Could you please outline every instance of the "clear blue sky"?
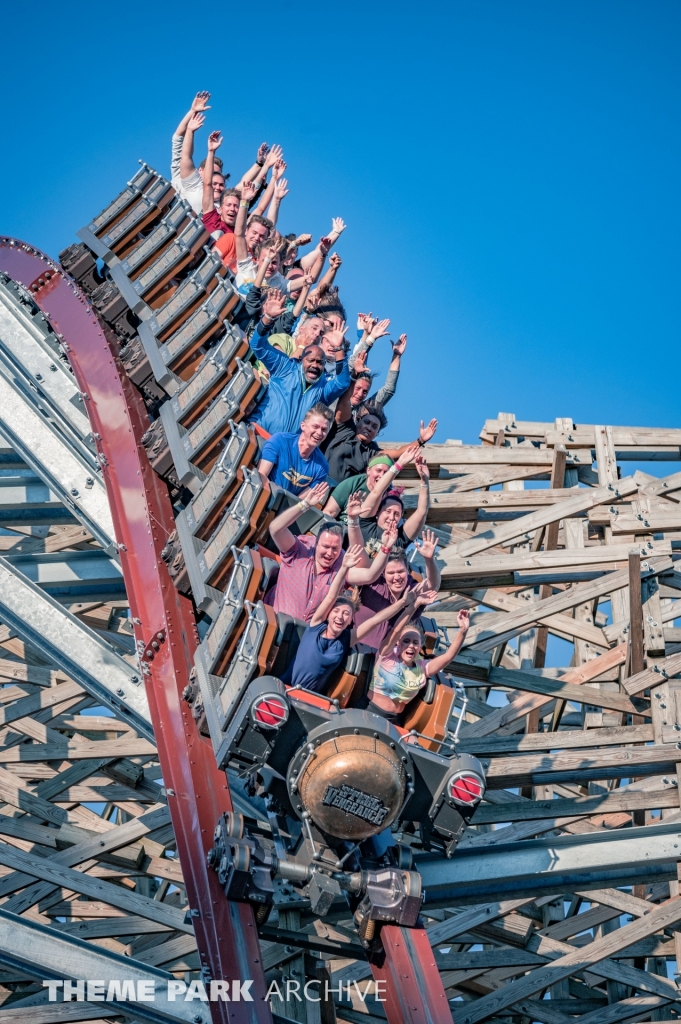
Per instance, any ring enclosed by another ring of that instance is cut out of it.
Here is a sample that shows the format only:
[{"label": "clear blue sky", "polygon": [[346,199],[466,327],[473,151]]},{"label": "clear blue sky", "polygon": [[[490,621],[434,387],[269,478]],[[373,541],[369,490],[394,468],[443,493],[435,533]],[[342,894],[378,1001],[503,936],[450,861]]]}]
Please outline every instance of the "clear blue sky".
[{"label": "clear blue sky", "polygon": [[[371,310],[410,335],[400,390],[389,409],[391,440],[412,437],[418,418],[439,417],[438,437],[474,441],[484,419],[503,409],[527,420],[572,415],[576,421],[678,427],[679,351],[679,140],[681,8],[677,0],[451,0],[426,4],[346,1],[343,5],[284,0],[222,5],[164,2],[56,5],[38,0],[29,6],[4,4],[2,77],[4,156],[0,169],[0,231],[33,242],[55,256],[130,178],[140,157],[167,174],[172,131],[198,88],[214,93],[207,127],[224,130],[223,157],[236,180],[263,140],[284,145],[291,191],[284,204],[280,227],[321,234],[338,214],[349,224],[341,243],[341,293],[350,313]],[[383,369],[387,363],[386,344],[371,365]]]}]

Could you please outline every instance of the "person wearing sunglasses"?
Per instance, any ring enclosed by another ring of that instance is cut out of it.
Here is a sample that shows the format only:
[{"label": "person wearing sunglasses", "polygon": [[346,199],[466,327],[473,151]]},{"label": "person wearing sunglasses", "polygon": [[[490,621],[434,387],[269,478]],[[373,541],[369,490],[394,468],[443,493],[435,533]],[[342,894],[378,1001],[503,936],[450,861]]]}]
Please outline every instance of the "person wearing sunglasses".
[{"label": "person wearing sunglasses", "polygon": [[458,615],[458,633],[446,651],[436,657],[426,660],[421,655],[424,639],[420,627],[411,621],[415,611],[435,601],[438,592],[426,589],[426,580],[400,598],[403,611],[379,648],[368,693],[367,709],[395,724],[401,724],[404,710],[426,684],[429,678],[446,668],[462,647],[469,625],[469,614],[467,609],[462,609]]}]

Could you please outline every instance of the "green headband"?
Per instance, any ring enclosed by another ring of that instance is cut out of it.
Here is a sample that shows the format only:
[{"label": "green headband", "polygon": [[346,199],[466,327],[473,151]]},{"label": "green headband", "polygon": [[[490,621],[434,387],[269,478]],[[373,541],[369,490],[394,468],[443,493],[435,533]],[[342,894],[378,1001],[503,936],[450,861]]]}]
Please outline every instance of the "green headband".
[{"label": "green headband", "polygon": [[385,465],[389,467],[393,466],[393,460],[389,456],[385,454],[381,454],[373,457],[368,464],[368,468],[378,465]]}]

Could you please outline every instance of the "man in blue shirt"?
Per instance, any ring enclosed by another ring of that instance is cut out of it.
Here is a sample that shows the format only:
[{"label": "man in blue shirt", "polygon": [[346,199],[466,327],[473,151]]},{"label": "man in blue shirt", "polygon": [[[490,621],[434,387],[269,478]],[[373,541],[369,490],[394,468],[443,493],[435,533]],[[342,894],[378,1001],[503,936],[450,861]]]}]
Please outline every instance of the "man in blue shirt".
[{"label": "man in blue shirt", "polygon": [[292,359],[268,343],[267,338],[275,321],[285,308],[285,298],[275,289],[270,289],[264,304],[262,316],[250,340],[251,349],[271,373],[270,382],[266,392],[251,416],[251,420],[269,434],[284,432],[297,432],[306,413],[315,404],[322,403],[329,406],[349,388],[351,379],[346,357],[337,364],[337,376],[331,379],[324,371],[325,355],[317,344],[310,345],[304,350],[300,361]]},{"label": "man in blue shirt", "polygon": [[298,433],[288,432],[276,432],[265,442],[258,467],[260,475],[296,495],[305,494],[312,487],[326,480],[329,470],[328,462],[317,448],[328,434],[333,417],[332,410],[318,402],[305,414]]}]

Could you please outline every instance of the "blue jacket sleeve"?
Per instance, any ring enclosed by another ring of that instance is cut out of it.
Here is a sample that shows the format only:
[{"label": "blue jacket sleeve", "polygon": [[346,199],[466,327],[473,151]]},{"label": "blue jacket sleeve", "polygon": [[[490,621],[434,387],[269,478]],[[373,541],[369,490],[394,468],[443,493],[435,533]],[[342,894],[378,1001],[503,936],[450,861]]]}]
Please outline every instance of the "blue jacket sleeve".
[{"label": "blue jacket sleeve", "polygon": [[329,405],[343,394],[351,386],[351,378],[347,358],[343,363],[340,373],[334,378],[329,379],[325,384],[323,392],[323,398],[325,403]]},{"label": "blue jacket sleeve", "polygon": [[[271,331],[271,327],[266,327],[260,321],[250,340],[250,345],[253,352],[262,362],[272,375],[284,376],[290,373],[298,367],[298,363],[291,360],[284,353],[270,345],[267,339]],[[261,327],[267,333],[261,334]]]}]

